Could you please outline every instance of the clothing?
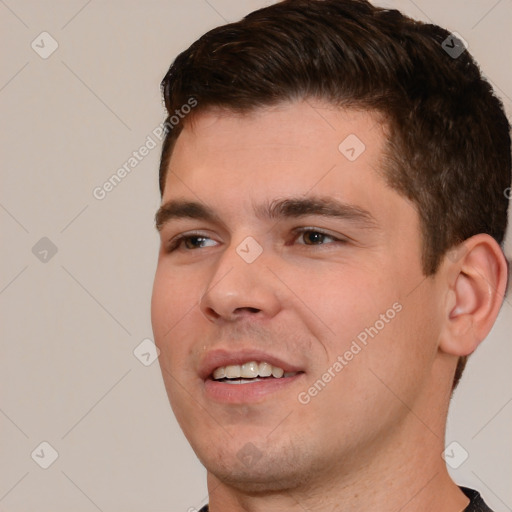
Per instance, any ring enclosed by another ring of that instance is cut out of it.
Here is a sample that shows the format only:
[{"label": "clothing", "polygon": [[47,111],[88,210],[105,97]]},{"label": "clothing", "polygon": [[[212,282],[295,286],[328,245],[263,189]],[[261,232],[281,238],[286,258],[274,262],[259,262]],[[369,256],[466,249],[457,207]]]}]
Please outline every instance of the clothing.
[{"label": "clothing", "polygon": [[[474,490],[463,487],[459,487],[462,491],[470,500],[469,505],[465,508],[463,512],[493,512],[485,503],[478,492]],[[209,512],[208,505],[206,505],[198,512]]]},{"label": "clothing", "polygon": [[474,490],[464,487],[460,487],[466,496],[471,500],[470,503],[463,512],[493,512],[485,503],[478,492]]}]

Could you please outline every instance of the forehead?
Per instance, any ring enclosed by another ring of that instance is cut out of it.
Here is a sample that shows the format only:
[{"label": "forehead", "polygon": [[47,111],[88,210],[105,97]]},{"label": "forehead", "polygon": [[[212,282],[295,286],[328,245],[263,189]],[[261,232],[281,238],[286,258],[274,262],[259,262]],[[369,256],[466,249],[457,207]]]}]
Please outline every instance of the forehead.
[{"label": "forehead", "polygon": [[385,141],[384,128],[379,116],[370,112],[341,109],[312,99],[295,103],[286,103],[245,114],[238,114],[224,110],[211,110],[197,113],[191,122],[186,123],[176,142],[170,161],[164,194],[164,198],[182,193],[187,184],[193,193],[208,184],[216,189],[252,187],[257,183],[263,189],[272,187],[276,193],[305,194],[308,190],[324,188],[323,192],[334,186],[342,188],[358,177],[360,182],[384,184],[379,174]]}]

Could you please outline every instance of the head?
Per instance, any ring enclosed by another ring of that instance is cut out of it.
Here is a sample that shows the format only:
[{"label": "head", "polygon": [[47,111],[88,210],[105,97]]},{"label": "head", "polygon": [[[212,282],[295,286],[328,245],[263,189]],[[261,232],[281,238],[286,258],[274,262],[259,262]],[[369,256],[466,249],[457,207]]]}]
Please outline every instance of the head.
[{"label": "head", "polygon": [[[159,212],[162,244],[153,297],[153,323],[166,387],[180,424],[201,460],[227,478],[237,454],[239,481],[256,478],[258,463],[263,475],[278,464],[299,479],[300,468],[337,463],[340,452],[350,461],[364,445],[370,452],[374,443],[408,427],[407,415],[394,392],[411,408],[415,404],[429,410],[447,402],[462,373],[467,357],[488,333],[500,307],[507,280],[506,262],[500,248],[506,230],[511,161],[509,126],[501,103],[467,51],[454,58],[442,48],[450,33],[436,26],[413,21],[394,10],[380,9],[362,0],[286,1],[252,13],[241,21],[209,31],[176,59],[161,84],[169,116],[160,167],[160,187],[164,204],[174,200],[172,207]],[[229,404],[206,400],[211,359],[229,348],[275,352],[300,372],[289,385],[298,398],[293,405],[284,389],[271,399]],[[213,444],[231,443],[234,448],[212,448],[199,439],[209,432]],[[178,233],[195,232],[196,238],[176,245]],[[263,461],[244,466],[243,453],[255,449],[249,456]],[[306,223],[317,228],[316,234],[293,231]],[[339,435],[322,416],[332,414]],[[258,253],[248,264],[242,252]],[[433,424],[447,416],[443,407]],[[286,451],[288,466],[280,457]],[[495,293],[488,299],[490,285]]]}]

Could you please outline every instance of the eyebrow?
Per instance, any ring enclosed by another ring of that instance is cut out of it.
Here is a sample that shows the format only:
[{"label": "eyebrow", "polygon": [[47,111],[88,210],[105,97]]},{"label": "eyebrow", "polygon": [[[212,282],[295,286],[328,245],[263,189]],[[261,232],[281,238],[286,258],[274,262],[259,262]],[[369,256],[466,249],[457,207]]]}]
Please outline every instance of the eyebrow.
[{"label": "eyebrow", "polygon": [[172,219],[183,219],[185,218],[201,220],[211,222],[219,222],[220,218],[216,215],[212,209],[199,202],[183,200],[171,200],[162,205],[158,210],[155,216],[155,222],[157,230],[160,231],[166,223]]},{"label": "eyebrow", "polygon": [[[365,228],[377,228],[377,222],[370,212],[360,207],[330,198],[317,197],[309,198],[300,197],[298,198],[276,199],[264,205],[256,206],[255,211],[258,217],[271,220],[278,220],[288,218],[298,218],[306,216],[317,216],[347,220],[355,223]],[[220,217],[209,207],[199,202],[183,200],[171,200],[161,206],[155,216],[156,228],[160,231],[169,220],[186,218],[220,223]]]},{"label": "eyebrow", "polygon": [[365,227],[377,227],[377,222],[370,212],[358,206],[339,201],[332,198],[316,197],[312,197],[302,198],[291,198],[271,201],[268,205],[257,208],[257,215],[274,220],[285,218],[297,218],[310,215],[343,219],[357,223]]}]

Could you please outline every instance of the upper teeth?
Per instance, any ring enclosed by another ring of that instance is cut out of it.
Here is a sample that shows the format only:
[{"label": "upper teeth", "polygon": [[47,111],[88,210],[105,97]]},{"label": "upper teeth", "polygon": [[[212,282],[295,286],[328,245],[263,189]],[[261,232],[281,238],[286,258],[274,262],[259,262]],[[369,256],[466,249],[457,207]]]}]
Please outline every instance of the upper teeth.
[{"label": "upper teeth", "polygon": [[213,373],[213,378],[217,380],[225,378],[233,379],[240,378],[270,377],[271,376],[278,378],[291,376],[296,374],[296,372],[289,372],[285,373],[283,369],[272,365],[266,362],[261,362],[251,361],[241,365],[229,365],[216,368]]}]

